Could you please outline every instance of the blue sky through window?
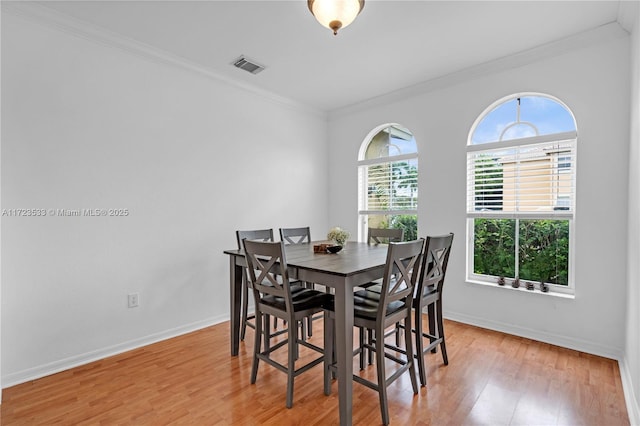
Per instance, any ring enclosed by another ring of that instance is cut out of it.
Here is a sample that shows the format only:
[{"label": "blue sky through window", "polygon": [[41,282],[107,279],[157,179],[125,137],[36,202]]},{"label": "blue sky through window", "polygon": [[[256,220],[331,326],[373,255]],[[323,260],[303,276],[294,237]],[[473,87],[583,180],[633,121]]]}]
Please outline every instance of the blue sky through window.
[{"label": "blue sky through window", "polygon": [[[520,124],[515,125],[505,132],[503,140],[515,139],[525,137],[536,136],[535,129],[525,122],[533,124],[538,129],[538,135],[544,135],[575,130],[575,123],[571,114],[564,106],[552,99],[542,96],[522,96],[520,107]],[[498,141],[503,130],[511,124],[517,122],[517,98],[513,98],[497,106],[483,117],[475,129],[471,139],[471,144],[478,144]]]}]

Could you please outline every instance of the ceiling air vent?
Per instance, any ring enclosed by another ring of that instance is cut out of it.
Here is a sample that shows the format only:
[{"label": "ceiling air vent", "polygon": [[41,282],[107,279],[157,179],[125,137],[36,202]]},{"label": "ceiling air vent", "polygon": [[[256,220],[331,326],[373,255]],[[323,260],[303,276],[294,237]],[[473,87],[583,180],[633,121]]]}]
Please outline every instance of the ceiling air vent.
[{"label": "ceiling air vent", "polygon": [[233,65],[238,68],[244,70],[253,74],[257,74],[265,69],[265,67],[256,63],[256,62],[244,56],[241,56],[233,62]]}]

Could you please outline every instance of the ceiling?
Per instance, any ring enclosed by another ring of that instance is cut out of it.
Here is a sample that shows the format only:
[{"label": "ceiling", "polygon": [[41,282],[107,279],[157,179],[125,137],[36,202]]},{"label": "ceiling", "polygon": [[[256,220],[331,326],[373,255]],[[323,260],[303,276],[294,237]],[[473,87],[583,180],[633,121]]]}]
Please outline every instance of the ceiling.
[{"label": "ceiling", "polygon": [[[337,36],[316,22],[304,1],[235,1],[45,1],[42,5],[123,36],[168,52],[198,65],[214,75],[284,97],[321,111],[330,111],[532,48],[616,21],[618,15],[619,1],[396,1],[368,0],[362,12],[353,24],[341,30]],[[235,68],[230,64],[242,54],[268,67],[257,76]]]}]

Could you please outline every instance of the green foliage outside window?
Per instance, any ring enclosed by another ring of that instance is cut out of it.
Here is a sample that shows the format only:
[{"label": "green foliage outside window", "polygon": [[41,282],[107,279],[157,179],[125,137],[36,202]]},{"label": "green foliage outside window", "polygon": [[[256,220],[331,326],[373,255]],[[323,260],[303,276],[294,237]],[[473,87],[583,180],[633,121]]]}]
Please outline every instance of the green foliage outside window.
[{"label": "green foliage outside window", "polygon": [[404,229],[404,241],[412,241],[418,239],[417,226],[417,215],[393,215],[383,216],[382,220],[376,223],[374,218],[370,214],[369,219],[369,226],[379,228]]},{"label": "green foliage outside window", "polygon": [[475,237],[474,246],[474,273],[494,276],[515,277],[515,220],[505,219],[487,219],[480,218],[475,219],[474,232]]},{"label": "green foliage outside window", "polygon": [[409,241],[418,240],[417,231],[417,215],[397,215],[391,217],[390,227],[396,229],[404,229],[404,241]]},{"label": "green foliage outside window", "polygon": [[[474,273],[493,276],[501,276],[513,278],[517,275],[519,279],[563,285],[568,285],[569,224],[569,220],[549,220],[495,219],[477,218],[474,222]],[[518,249],[518,263],[516,267],[516,245]],[[519,231],[516,236],[516,226]]]}]

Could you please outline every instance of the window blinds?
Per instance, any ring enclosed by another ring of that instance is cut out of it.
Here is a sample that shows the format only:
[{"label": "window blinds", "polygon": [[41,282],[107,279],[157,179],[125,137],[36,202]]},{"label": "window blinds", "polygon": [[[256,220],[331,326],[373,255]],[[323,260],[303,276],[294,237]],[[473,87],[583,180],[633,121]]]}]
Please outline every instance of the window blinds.
[{"label": "window blinds", "polygon": [[363,205],[359,212],[364,213],[394,212],[401,214],[415,214],[418,200],[417,159],[413,158],[386,162],[378,162],[374,164],[360,164],[360,178],[366,180],[366,193]]},{"label": "window blinds", "polygon": [[555,217],[572,217],[574,208],[575,192],[575,163],[576,141],[574,133],[573,138],[549,140],[545,137],[539,137],[469,146],[467,153],[467,217],[530,217],[534,218]]}]

